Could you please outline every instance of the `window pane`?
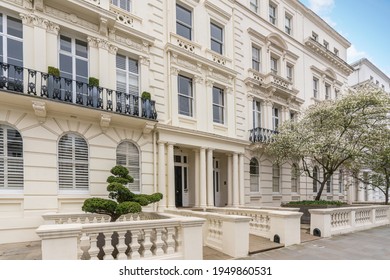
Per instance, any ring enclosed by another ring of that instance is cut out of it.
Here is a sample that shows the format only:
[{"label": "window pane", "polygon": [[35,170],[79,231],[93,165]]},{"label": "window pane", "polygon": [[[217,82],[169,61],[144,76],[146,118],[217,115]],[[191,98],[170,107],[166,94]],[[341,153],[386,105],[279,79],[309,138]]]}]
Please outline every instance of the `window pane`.
[{"label": "window pane", "polygon": [[176,26],[176,32],[177,34],[186,38],[190,40],[192,39],[191,36],[191,30],[190,28],[179,23],[177,23]]},{"label": "window pane", "polygon": [[192,26],[191,11],[190,11],[179,5],[176,5],[176,16],[177,20],[185,24],[190,27]]},{"label": "window pane", "polygon": [[179,114],[187,115],[188,116],[192,116],[192,99],[188,98],[184,96],[179,95],[178,97],[179,99]]},{"label": "window pane", "polygon": [[88,58],[87,43],[79,40],[76,40],[76,55],[79,56],[86,58]]},{"label": "window pane", "polygon": [[62,54],[60,54],[60,62],[59,60],[60,66],[61,76],[72,79],[72,58],[69,56]]},{"label": "window pane", "polygon": [[220,54],[222,54],[223,50],[222,49],[222,44],[213,40],[211,42],[211,50],[212,50]]},{"label": "window pane", "polygon": [[122,92],[126,92],[126,76],[125,72],[118,70],[117,71],[116,75],[117,81],[116,86],[116,90]]},{"label": "window pane", "polygon": [[71,38],[66,37],[62,35],[60,37],[60,49],[64,51],[70,52],[72,51],[71,44]]},{"label": "window pane", "polygon": [[129,58],[129,64],[128,62],[129,68],[129,72],[135,73],[138,74],[138,62],[139,61],[135,60]]},{"label": "window pane", "polygon": [[213,87],[213,103],[216,104],[223,106],[223,90],[215,87]]},{"label": "window pane", "polygon": [[182,76],[178,76],[179,85],[178,83],[179,91],[179,93],[183,95],[192,96],[192,79]]},{"label": "window pane", "polygon": [[126,57],[121,55],[117,55],[116,58],[116,67],[120,69],[126,70]]},{"label": "window pane", "polygon": [[222,28],[219,27],[214,24],[211,24],[211,37],[221,42],[223,41]]},{"label": "window pane", "polygon": [[83,82],[87,82],[88,74],[88,62],[83,60],[77,59],[76,62],[76,80],[79,81]]},{"label": "window pane", "polygon": [[23,38],[23,34],[22,21],[8,16],[7,19],[7,32],[8,34],[19,38]]},{"label": "window pane", "polygon": [[8,52],[8,63],[18,66],[23,66],[23,43],[19,41],[18,41],[8,38],[7,42],[8,42],[7,50]]}]

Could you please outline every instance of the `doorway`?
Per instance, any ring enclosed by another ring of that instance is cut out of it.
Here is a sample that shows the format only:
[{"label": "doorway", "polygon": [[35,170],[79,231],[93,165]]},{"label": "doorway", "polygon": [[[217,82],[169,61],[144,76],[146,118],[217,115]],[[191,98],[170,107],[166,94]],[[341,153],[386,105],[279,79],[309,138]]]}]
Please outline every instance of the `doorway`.
[{"label": "doorway", "polygon": [[188,178],[188,155],[184,154],[180,154],[182,155],[175,155],[174,158],[175,164],[174,162],[175,184],[175,206],[178,207],[188,207],[189,205],[189,201]]}]

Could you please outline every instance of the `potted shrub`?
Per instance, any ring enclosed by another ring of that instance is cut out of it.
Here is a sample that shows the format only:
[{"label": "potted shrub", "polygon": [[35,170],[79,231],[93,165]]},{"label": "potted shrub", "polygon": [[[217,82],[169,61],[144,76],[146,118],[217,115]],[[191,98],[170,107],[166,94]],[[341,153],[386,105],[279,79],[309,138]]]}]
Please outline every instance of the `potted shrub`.
[{"label": "potted shrub", "polygon": [[128,168],[118,165],[111,169],[112,175],[107,178],[108,185],[107,190],[109,193],[109,199],[97,198],[89,198],[85,200],[81,210],[86,212],[109,215],[111,218],[110,222],[114,222],[122,215],[130,213],[138,213],[142,211],[142,207],[152,203],[160,201],[163,197],[161,193],[155,193],[150,195],[142,194],[133,194],[125,185],[133,181],[133,178],[129,174]]},{"label": "potted shrub", "polygon": [[148,118],[150,118],[152,115],[152,110],[150,101],[151,99],[151,95],[149,92],[145,91],[143,91],[141,95],[142,112],[142,116]]},{"label": "potted shrub", "polygon": [[60,84],[60,71],[58,68],[51,66],[49,66],[48,69],[48,91],[46,95],[46,97],[57,99],[61,99]]},{"label": "potted shrub", "polygon": [[88,84],[89,92],[87,101],[87,105],[93,106],[94,107],[98,107],[97,105],[99,96],[98,95],[99,89],[98,91],[99,85],[99,79],[98,79],[94,77],[89,77]]}]

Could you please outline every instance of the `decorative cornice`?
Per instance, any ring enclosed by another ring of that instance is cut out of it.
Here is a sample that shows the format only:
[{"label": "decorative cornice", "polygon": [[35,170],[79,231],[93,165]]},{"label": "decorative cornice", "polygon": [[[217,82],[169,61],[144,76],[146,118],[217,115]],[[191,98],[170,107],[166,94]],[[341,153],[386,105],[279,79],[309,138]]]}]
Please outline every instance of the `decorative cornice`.
[{"label": "decorative cornice", "polygon": [[315,53],[320,55],[331,63],[342,71],[344,74],[349,75],[353,72],[353,68],[346,62],[342,59],[334,54],[312,38],[308,37],[305,41],[305,45],[311,50]]},{"label": "decorative cornice", "polygon": [[39,27],[45,29],[49,32],[58,35],[58,33],[60,29],[59,25],[52,22],[47,19],[38,16],[34,14],[26,14],[20,13],[19,15],[22,20],[22,23],[29,26],[34,27]]}]

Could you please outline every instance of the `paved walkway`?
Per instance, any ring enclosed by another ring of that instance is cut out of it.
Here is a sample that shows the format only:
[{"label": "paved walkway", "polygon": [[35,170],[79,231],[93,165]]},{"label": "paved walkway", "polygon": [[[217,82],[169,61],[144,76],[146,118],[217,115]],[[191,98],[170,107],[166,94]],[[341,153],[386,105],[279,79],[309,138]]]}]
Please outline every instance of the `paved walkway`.
[{"label": "paved walkway", "polygon": [[296,245],[252,255],[242,259],[257,260],[390,260],[390,225],[385,226],[363,231],[343,235],[336,236],[329,238],[324,238]]}]

